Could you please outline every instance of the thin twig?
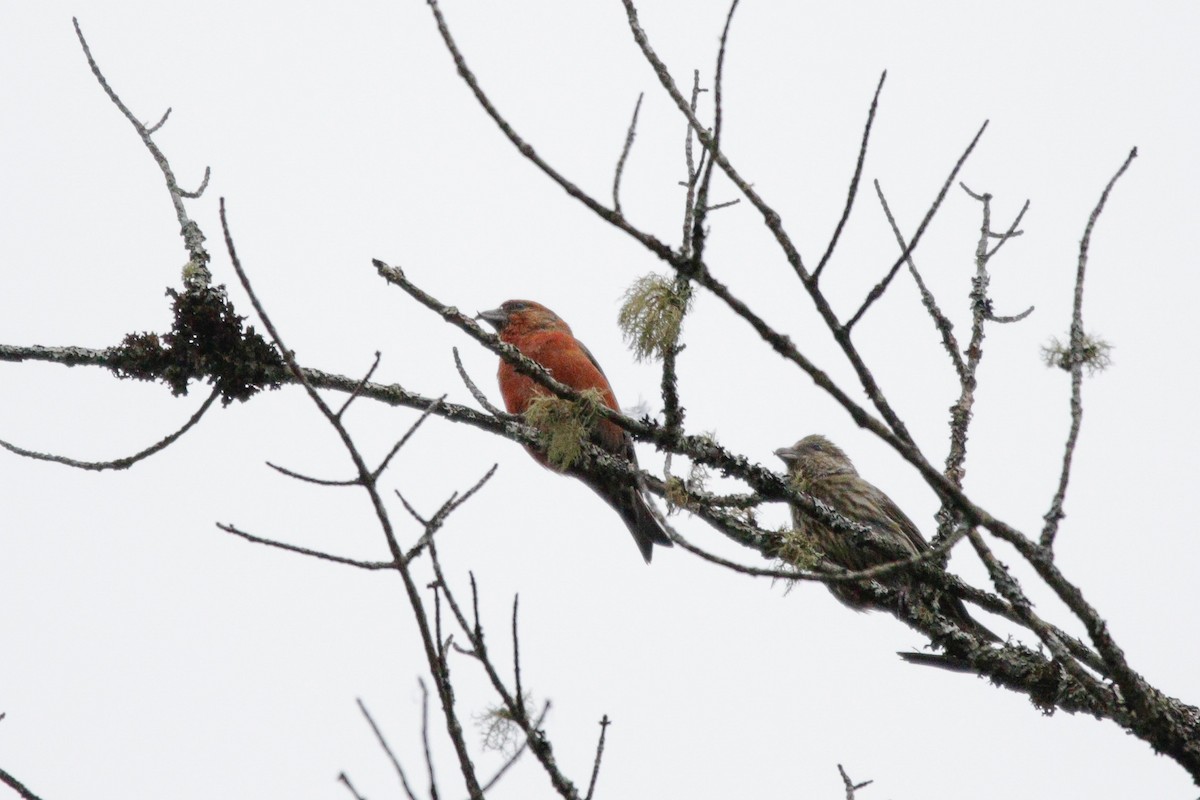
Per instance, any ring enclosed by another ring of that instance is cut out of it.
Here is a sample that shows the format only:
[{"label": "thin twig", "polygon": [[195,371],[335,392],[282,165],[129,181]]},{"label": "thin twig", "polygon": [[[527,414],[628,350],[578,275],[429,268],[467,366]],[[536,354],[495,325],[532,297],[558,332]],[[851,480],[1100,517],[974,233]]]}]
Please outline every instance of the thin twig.
[{"label": "thin twig", "polygon": [[519,647],[518,618],[519,595],[514,594],[512,617],[512,635],[514,679],[517,699],[521,708],[525,708],[526,697],[522,688]]},{"label": "thin twig", "polygon": [[429,792],[431,800],[438,800],[438,785],[436,779],[429,736],[428,716],[429,698],[428,690],[423,680],[418,679],[422,695],[422,719],[421,732],[424,755],[429,781]]},{"label": "thin twig", "polygon": [[601,732],[597,744],[593,767],[585,800],[592,800],[600,769],[605,744],[607,728],[611,723],[606,713],[600,721]]},{"label": "thin twig", "polygon": [[405,553],[405,560],[410,561],[420,555],[423,550],[428,547],[435,534],[441,529],[447,517],[461,506],[476,493],[494,476],[498,469],[498,464],[493,464],[478,481],[460,495],[456,491],[428,521],[421,519],[403,497],[400,498],[406,507],[425,527],[425,532],[415,545]]},{"label": "thin twig", "polygon": [[72,18],[76,33],[92,72],[109,98],[133,126],[163,173],[185,244],[191,258],[184,275],[185,282],[192,286],[208,286],[211,281],[208,265],[210,257],[203,244],[205,238],[198,225],[188,216],[181,200],[185,197],[198,197],[207,185],[210,171],[206,166],[205,176],[200,188],[195,193],[187,193],[180,189],[170,164],[150,135],[166,121],[166,116],[152,129],[148,129],[119,98],[101,71],[91,52],[77,19]]},{"label": "thin twig", "polygon": [[335,414],[336,417],[341,418],[354,400],[358,398],[364,386],[368,383],[380,364],[381,359],[381,355],[380,351],[375,351],[372,364],[361,380],[356,384],[353,390]]},{"label": "thin twig", "polygon": [[196,190],[188,191],[177,187],[178,192],[181,197],[188,199],[198,199],[202,196],[208,185],[211,175],[211,168],[206,166],[203,178],[200,185]]},{"label": "thin twig", "polygon": [[[685,132],[685,145],[684,152],[687,175],[685,200],[685,210],[683,223],[681,253],[686,258],[694,258],[693,241],[696,228],[695,222],[696,208],[696,193],[703,167],[696,167],[693,148],[693,130],[689,125]],[[699,95],[703,90],[700,86],[699,70],[693,70],[693,83],[690,102],[690,109],[694,115],[698,106]]]},{"label": "thin twig", "polygon": [[861,306],[843,327],[846,332],[850,331],[877,299],[882,295],[901,266],[905,264],[910,253],[914,251],[928,226],[940,208],[943,201],[959,172],[979,141],[988,125],[986,120],[958,159],[933,202],[930,206],[912,238],[908,242],[902,253],[882,280],[869,292]]},{"label": "thin twig", "polygon": [[81,461],[63,456],[28,450],[4,441],[0,439],[0,446],[18,455],[36,460],[62,464],[79,469],[93,471],[118,470],[126,469],[156,453],[160,452],[172,444],[199,422],[219,395],[219,390],[215,389],[197,410],[182,427],[151,446],[132,455],[108,461],[96,462]]},{"label": "thin twig", "polygon": [[927,287],[916,267],[915,262],[884,195],[879,180],[874,180],[874,186],[885,215],[902,251],[909,250],[907,264],[921,294],[922,302],[933,321],[942,338],[942,342],[961,381],[966,375],[965,366],[953,330],[953,324],[942,311],[931,291]]},{"label": "thin twig", "polygon": [[619,200],[620,186],[626,163],[634,141],[638,117],[644,94],[640,92],[633,113],[626,135],[622,150],[614,172],[613,193],[613,209],[618,215],[623,214]]},{"label": "thin twig", "polygon": [[851,780],[841,764],[839,763],[837,767],[843,782],[846,793],[846,800],[855,800],[855,794],[857,790],[864,788],[874,782],[870,780],[856,784]]},{"label": "thin twig", "polygon": [[1002,246],[1010,240],[1023,235],[1023,231],[1017,229],[1020,223],[1030,206],[1030,202],[1027,198],[1021,209],[1016,216],[1006,232],[1002,234],[989,234],[998,240],[996,244],[987,254],[989,259],[995,255]]},{"label": "thin twig", "polygon": [[362,484],[358,478],[348,479],[324,479],[300,473],[269,461],[265,461],[268,467],[287,477],[317,486],[338,487],[357,486]]},{"label": "thin twig", "polygon": [[844,209],[826,249],[812,275],[812,281],[816,283],[834,251],[850,214],[856,198],[872,128],[876,113],[879,99],[887,74],[886,69],[881,75],[870,106],[856,162],[855,170],[850,183]]},{"label": "thin twig", "polygon": [[1070,357],[1072,384],[1070,403],[1071,415],[1071,424],[1064,451],[1062,467],[1058,486],[1049,509],[1044,517],[1045,523],[1040,539],[1041,545],[1047,552],[1052,551],[1059,524],[1064,515],[1063,507],[1069,480],[1073,457],[1080,429],[1083,410],[1081,396],[1084,360],[1082,353],[1084,342],[1084,332],[1082,314],[1084,282],[1091,236],[1095,225],[1117,180],[1124,174],[1138,153],[1136,146],[1130,152],[1120,168],[1107,184],[1097,204],[1090,214],[1080,246],[1077,268],[1070,338]]},{"label": "thin twig", "polygon": [[13,776],[5,770],[0,769],[0,781],[11,788],[18,793],[23,800],[42,800]]},{"label": "thin twig", "polygon": [[366,800],[366,798],[357,791],[344,771],[340,773],[339,772],[338,781],[347,787],[348,790],[356,800]]},{"label": "thin twig", "polygon": [[360,698],[356,698],[356,703],[372,730],[378,742],[391,762],[399,778],[403,789],[409,800],[417,800],[415,795],[408,781],[405,771],[389,745],[381,730]]},{"label": "thin twig", "polygon": [[502,411],[491,403],[486,396],[473,381],[467,373],[460,357],[458,347],[453,347],[452,351],[457,371],[466,386],[476,401],[493,416],[501,418],[508,418],[512,416]]},{"label": "thin twig", "polygon": [[[378,466],[371,473],[372,480],[377,480],[386,469],[394,457],[422,424],[444,401],[445,395],[432,401],[429,405],[383,458]],[[267,461],[269,467],[286,476],[316,485],[332,487],[342,487],[362,485],[364,481],[360,478],[345,479],[341,480],[321,479],[299,473]],[[343,412],[351,401],[348,400],[334,416],[339,422]],[[355,391],[361,391],[365,382],[360,382]]]},{"label": "thin twig", "polygon": [[216,527],[225,532],[239,537],[247,541],[272,547],[332,562],[355,567],[366,570],[374,570],[395,569],[396,563],[389,561],[366,561],[348,558],[257,536],[244,531],[231,524],[225,523],[216,523]]},{"label": "thin twig", "polygon": [[168,107],[158,122],[147,128],[147,133],[152,134],[156,132],[164,126],[172,112],[172,108]]},{"label": "thin twig", "polygon": [[444,394],[429,405],[389,451],[372,474],[372,478],[377,480],[387,468],[393,458],[423,424],[445,400]]}]

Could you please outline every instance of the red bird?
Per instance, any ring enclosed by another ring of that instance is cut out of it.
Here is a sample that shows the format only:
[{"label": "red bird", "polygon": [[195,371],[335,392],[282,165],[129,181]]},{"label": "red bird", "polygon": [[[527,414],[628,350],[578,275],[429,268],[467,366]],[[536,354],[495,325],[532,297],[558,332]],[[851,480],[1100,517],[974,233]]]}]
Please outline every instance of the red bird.
[{"label": "red bird", "polygon": [[[601,368],[584,344],[576,339],[567,323],[536,301],[510,300],[495,308],[476,315],[495,327],[501,340],[516,347],[522,354],[544,367],[557,380],[579,391],[597,389],[608,407],[616,411],[620,409],[611,387]],[[619,513],[633,536],[646,562],[651,562],[653,545],[672,546],[671,540],[649,507],[641,486],[615,482],[574,470],[575,475],[604,499]],[[522,414],[536,396],[552,394],[549,390],[519,372],[506,361],[501,360],[498,373],[499,385],[507,410],[515,414]],[[637,461],[630,434],[610,421],[601,418],[593,430],[591,442],[637,467]],[[543,454],[530,450],[531,455],[544,466],[549,466]]]}]

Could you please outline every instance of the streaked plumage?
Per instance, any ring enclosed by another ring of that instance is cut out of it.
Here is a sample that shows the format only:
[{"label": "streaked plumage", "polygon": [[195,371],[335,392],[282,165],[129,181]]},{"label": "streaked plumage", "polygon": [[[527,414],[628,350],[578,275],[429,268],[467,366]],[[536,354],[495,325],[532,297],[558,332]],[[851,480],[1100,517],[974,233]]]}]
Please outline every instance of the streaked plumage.
[{"label": "streaked plumage", "polygon": [[[849,570],[861,570],[928,551],[930,547],[915,525],[886,494],[860,476],[844,452],[822,435],[809,435],[789,447],[778,449],[774,453],[786,463],[795,488],[824,503],[850,520],[867,525],[903,553],[899,555],[867,543],[856,542],[819,519],[793,506],[792,511],[794,527],[832,562]],[[912,573],[901,571],[878,578],[881,584],[901,587],[907,602],[935,597],[941,613],[955,622],[964,630],[992,641],[1000,640],[972,618],[959,598],[927,589],[917,592]],[[857,611],[878,608],[872,595],[860,584],[848,582],[828,583],[829,590],[842,602]]]}]

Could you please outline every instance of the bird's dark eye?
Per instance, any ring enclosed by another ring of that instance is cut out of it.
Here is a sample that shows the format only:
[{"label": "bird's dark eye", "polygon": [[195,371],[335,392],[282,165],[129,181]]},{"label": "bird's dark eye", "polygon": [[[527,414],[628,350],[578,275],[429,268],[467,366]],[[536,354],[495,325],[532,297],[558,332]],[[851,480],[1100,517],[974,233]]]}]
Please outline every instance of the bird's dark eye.
[{"label": "bird's dark eye", "polygon": [[528,305],[524,302],[518,301],[511,301],[504,304],[504,307],[510,312],[521,311],[526,309]]}]

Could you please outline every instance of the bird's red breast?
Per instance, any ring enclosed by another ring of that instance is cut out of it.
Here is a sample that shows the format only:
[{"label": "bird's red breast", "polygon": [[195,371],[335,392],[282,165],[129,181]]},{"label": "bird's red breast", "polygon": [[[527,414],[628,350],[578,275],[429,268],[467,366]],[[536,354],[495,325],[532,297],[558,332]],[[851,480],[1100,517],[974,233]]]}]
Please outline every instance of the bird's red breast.
[{"label": "bird's red breast", "polygon": [[[544,306],[531,301],[508,301],[497,310],[505,313],[503,323],[497,326],[500,339],[516,347],[522,354],[546,368],[555,379],[578,391],[594,389],[601,395],[606,406],[615,411],[621,410],[610,384],[590,351],[575,337],[566,322]],[[550,394],[549,390],[516,370],[510,363],[501,360],[497,377],[507,411],[516,414],[523,413],[535,397]],[[611,452],[627,457],[625,432],[609,420],[600,420],[596,430],[598,443]],[[491,312],[484,312],[484,318],[492,323]]]}]

